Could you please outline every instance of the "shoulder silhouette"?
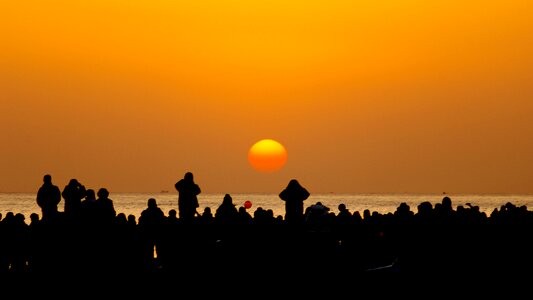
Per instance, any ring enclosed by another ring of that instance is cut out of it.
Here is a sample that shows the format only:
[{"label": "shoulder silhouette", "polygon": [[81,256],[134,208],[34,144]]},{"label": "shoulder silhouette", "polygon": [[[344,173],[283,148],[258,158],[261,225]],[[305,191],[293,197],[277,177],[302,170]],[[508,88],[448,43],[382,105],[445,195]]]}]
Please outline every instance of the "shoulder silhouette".
[{"label": "shoulder silhouette", "polygon": [[113,201],[109,197],[109,191],[105,188],[100,188],[97,193],[98,197],[95,202],[95,206],[96,216],[99,222],[106,223],[112,223],[116,215],[116,210],[115,212]]},{"label": "shoulder silhouette", "polygon": [[199,205],[197,197],[201,192],[200,187],[194,181],[193,175],[190,171],[184,174],[184,178],[178,181],[175,185],[175,187],[178,192],[178,209],[179,217],[182,221],[187,222],[191,222],[194,218],[195,214],[197,214],[197,209]]},{"label": "shoulder silhouette", "polygon": [[77,179],[71,179],[68,185],[66,185],[62,192],[62,196],[64,200],[64,211],[66,215],[77,217],[81,211],[81,203],[82,199],[86,196],[86,190],[85,186],[79,183]]},{"label": "shoulder silhouette", "polygon": [[39,189],[37,195],[37,203],[42,211],[42,215],[43,219],[47,219],[55,217],[58,211],[58,205],[61,200],[61,193],[58,187],[53,184],[51,175],[47,174],[43,178],[43,184]]},{"label": "shoulder silhouette", "polygon": [[310,195],[307,189],[301,186],[299,182],[295,179],[292,179],[287,186],[278,196],[285,202],[285,219],[288,223],[297,224],[302,223],[304,211],[303,207],[303,203]]}]

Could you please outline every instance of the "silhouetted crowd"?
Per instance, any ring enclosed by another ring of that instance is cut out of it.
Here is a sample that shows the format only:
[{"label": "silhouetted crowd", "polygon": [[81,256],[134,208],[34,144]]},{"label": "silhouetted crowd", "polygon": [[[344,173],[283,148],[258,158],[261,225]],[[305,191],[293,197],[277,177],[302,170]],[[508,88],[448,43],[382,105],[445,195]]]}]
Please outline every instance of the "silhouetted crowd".
[{"label": "silhouetted crowd", "polygon": [[[208,206],[199,214],[196,196],[200,193],[191,175],[186,175],[183,182],[175,185],[180,194],[180,212],[173,209],[165,213],[158,206],[155,198],[148,199],[146,208],[139,217],[116,212],[108,191],[104,188],[97,190],[87,189],[74,178],[62,191],[51,183],[51,175],[46,175],[37,195],[37,202],[42,210],[42,216],[32,213],[28,225],[23,214],[9,212],[0,219],[0,273],[58,274],[199,274],[222,275],[231,270],[239,270],[246,274],[257,274],[266,270],[297,276],[313,274],[367,274],[378,273],[419,274],[458,273],[465,274],[501,274],[530,268],[532,264],[529,259],[533,249],[533,214],[524,206],[519,207],[509,203],[495,209],[488,215],[471,205],[453,207],[451,198],[445,196],[440,203],[421,202],[414,210],[405,203],[400,203],[395,212],[383,214],[367,210],[352,212],[339,202],[337,215],[320,202],[304,207],[303,203],[310,194],[294,179],[280,194],[280,198],[287,203],[287,216],[275,216],[272,210],[259,207],[252,213],[245,207],[236,207],[230,195],[226,194],[214,212]],[[56,207],[64,200],[64,210],[60,213]]]}]

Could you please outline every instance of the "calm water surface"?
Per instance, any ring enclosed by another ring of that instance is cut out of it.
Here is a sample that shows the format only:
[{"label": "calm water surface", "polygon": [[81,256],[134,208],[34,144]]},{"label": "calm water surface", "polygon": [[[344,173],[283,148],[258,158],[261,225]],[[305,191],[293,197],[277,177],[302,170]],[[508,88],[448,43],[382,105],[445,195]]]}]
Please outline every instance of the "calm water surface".
[{"label": "calm water surface", "polygon": [[[412,211],[416,212],[417,205],[427,200],[433,204],[440,203],[444,195],[440,194],[429,195],[397,194],[316,194],[310,196],[304,203],[305,208],[319,201],[331,208],[331,212],[337,213],[339,204],[344,203],[350,211],[361,211],[367,209],[381,213],[394,212],[401,202],[405,202],[410,206]],[[170,209],[177,209],[177,193],[111,193],[110,197],[113,201],[117,213],[134,214],[137,218],[147,206],[147,200],[155,197],[159,206],[167,215]],[[494,208],[498,208],[508,202],[512,203],[518,206],[526,205],[530,211],[533,206],[533,195],[446,195],[451,198],[454,209],[459,205],[471,204],[479,207],[483,211],[489,214]],[[0,193],[0,211],[4,216],[6,212],[23,213],[26,217],[26,221],[29,222],[29,214],[34,213],[42,214],[36,203],[36,194],[28,193]],[[243,205],[244,201],[248,200],[252,202],[252,207],[248,210],[252,214],[259,207],[273,210],[275,216],[284,214],[284,202],[280,200],[277,194],[232,194],[234,204],[238,207]],[[224,194],[200,194],[198,212],[202,212],[205,207],[211,207],[213,213],[222,201]],[[64,200],[59,205],[59,211],[63,210]]]}]

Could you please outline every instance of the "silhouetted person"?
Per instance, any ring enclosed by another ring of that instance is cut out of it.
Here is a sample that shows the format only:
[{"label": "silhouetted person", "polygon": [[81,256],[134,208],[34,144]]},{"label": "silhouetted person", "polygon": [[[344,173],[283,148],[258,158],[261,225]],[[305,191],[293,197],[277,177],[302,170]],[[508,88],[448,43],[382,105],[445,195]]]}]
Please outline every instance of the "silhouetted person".
[{"label": "silhouetted person", "polygon": [[157,205],[156,198],[150,198],[147,203],[148,207],[144,210],[143,210],[139,219],[139,228],[140,228],[144,243],[146,262],[151,262],[154,258],[154,248],[159,255],[160,235],[165,221],[165,217],[163,212]]},{"label": "silhouetted person", "polygon": [[[160,267],[162,267],[163,271],[175,271],[178,259],[177,258],[180,251],[180,241],[182,237],[180,234],[183,231],[180,231],[180,221],[177,217],[177,211],[171,208],[168,212],[168,217],[165,218],[161,229],[159,233],[159,240],[156,245],[157,257],[157,262]],[[143,242],[143,254],[145,265],[152,262],[151,267],[153,264],[153,247],[152,250],[152,254],[148,256],[146,242]]]},{"label": "silhouetted person", "polygon": [[245,207],[242,206],[238,208],[239,224],[244,226],[251,225],[253,221],[253,219],[252,217]]},{"label": "silhouetted person", "polygon": [[61,194],[60,189],[56,186],[52,184],[52,180],[51,175],[48,174],[43,177],[43,185],[39,189],[37,195],[37,203],[42,211],[42,218],[46,220],[46,219],[53,218],[57,214],[58,210],[58,205],[61,199]]},{"label": "silhouetted person", "polygon": [[310,193],[303,187],[299,183],[296,179],[292,179],[287,186],[278,196],[285,202],[285,219],[288,223],[297,224],[301,224],[303,220],[303,212],[304,214],[303,202],[309,197]]},{"label": "silhouetted person", "polygon": [[199,218],[200,224],[207,225],[212,224],[214,221],[214,217],[212,213],[211,208],[207,206],[207,207],[204,208],[203,212]]},{"label": "silhouetted person", "polygon": [[81,201],[81,216],[83,221],[86,222],[94,221],[94,219],[96,216],[96,195],[94,190],[92,189],[87,189],[86,192],[85,199]]},{"label": "silhouetted person", "polygon": [[31,213],[30,216],[30,222],[29,226],[37,226],[37,225],[39,222],[39,215],[36,213]]},{"label": "silhouetted person", "polygon": [[81,203],[82,199],[86,196],[86,190],[85,186],[79,183],[77,179],[71,179],[68,185],[67,184],[63,190],[62,195],[64,199],[64,211],[66,215],[74,217],[78,217],[80,213],[81,209]]},{"label": "silhouetted person", "polygon": [[450,197],[446,196],[442,199],[443,210],[444,209],[445,210],[453,210],[452,206],[452,202]]},{"label": "silhouetted person", "polygon": [[28,227],[28,233],[29,237],[28,246],[28,271],[34,271],[35,260],[38,260],[39,248],[39,238],[41,235],[41,226],[38,213],[30,213],[30,223]]},{"label": "silhouetted person", "polygon": [[27,258],[28,258],[29,234],[29,228],[25,221],[25,217],[22,213],[17,213],[14,217],[11,226],[11,234],[7,237],[10,238],[10,247],[11,252],[9,256],[10,262],[10,267],[11,271],[16,272],[21,272],[25,271]]},{"label": "silhouetted person", "polygon": [[225,194],[222,202],[215,211],[214,222],[217,240],[217,251],[220,256],[216,263],[216,268],[220,270],[230,267],[231,263],[227,263],[231,261],[236,261],[237,257],[234,256],[238,249],[241,250],[239,241],[243,238],[239,233],[241,233],[237,230],[238,214],[237,209],[233,203],[232,197],[228,194]]},{"label": "silhouetted person", "polygon": [[175,187],[179,194],[178,200],[178,204],[179,218],[185,222],[189,222],[193,220],[195,214],[197,213],[196,210],[199,206],[197,197],[201,192],[200,187],[194,182],[193,175],[190,171],[184,174],[184,178],[178,181],[175,185]]},{"label": "silhouetted person", "polygon": [[96,217],[99,223],[104,223],[109,224],[113,223],[116,213],[112,200],[108,198],[109,194],[108,190],[104,188],[100,188],[97,193],[98,198],[95,202],[95,207]]},{"label": "silhouetted person", "polygon": [[327,219],[327,216],[330,210],[330,208],[324,205],[320,202],[317,203],[308,207],[305,212],[305,221],[308,226],[313,229],[317,230],[321,230],[325,224]]},{"label": "silhouetted person", "polygon": [[177,212],[175,209],[170,209],[172,210],[169,210],[167,219],[167,223],[171,223],[173,224],[178,223]]},{"label": "silhouetted person", "polygon": [[337,223],[341,224],[341,226],[348,226],[351,224],[352,220],[352,213],[347,209],[345,204],[343,203],[342,203],[338,205],[339,214],[338,212],[337,217]]},{"label": "silhouetted person", "polygon": [[138,224],[137,223],[135,215],[131,214],[130,213],[127,217],[127,221],[128,225],[132,226],[130,227],[134,227]]},{"label": "silhouetted person", "polygon": [[162,210],[157,206],[156,198],[149,198],[147,204],[147,209],[143,210],[139,218],[139,225],[146,226],[150,227],[152,229],[156,229],[160,226],[164,219],[164,214]]},{"label": "silhouetted person", "polygon": [[236,224],[238,217],[238,210],[233,203],[232,198],[229,194],[225,194],[222,204],[218,207],[215,213],[215,221],[220,224],[227,225],[232,224]]}]

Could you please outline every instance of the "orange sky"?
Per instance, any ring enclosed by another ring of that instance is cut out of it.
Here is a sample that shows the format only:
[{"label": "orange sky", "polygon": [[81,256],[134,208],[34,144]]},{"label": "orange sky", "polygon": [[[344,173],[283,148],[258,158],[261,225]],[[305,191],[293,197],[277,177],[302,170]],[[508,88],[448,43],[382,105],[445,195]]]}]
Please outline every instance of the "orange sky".
[{"label": "orange sky", "polygon": [[[406,192],[418,193],[533,193],[533,2],[526,0],[432,0],[352,0],[302,1],[149,0],[3,1],[0,7],[0,192],[36,192],[47,172],[62,189],[72,177],[92,188],[107,187],[111,192],[171,190],[186,171],[192,171],[204,193],[280,192],[293,177],[312,193]],[[262,138],[274,138],[285,145],[289,154],[285,168],[277,173],[257,173],[246,160],[249,147]]]}]

